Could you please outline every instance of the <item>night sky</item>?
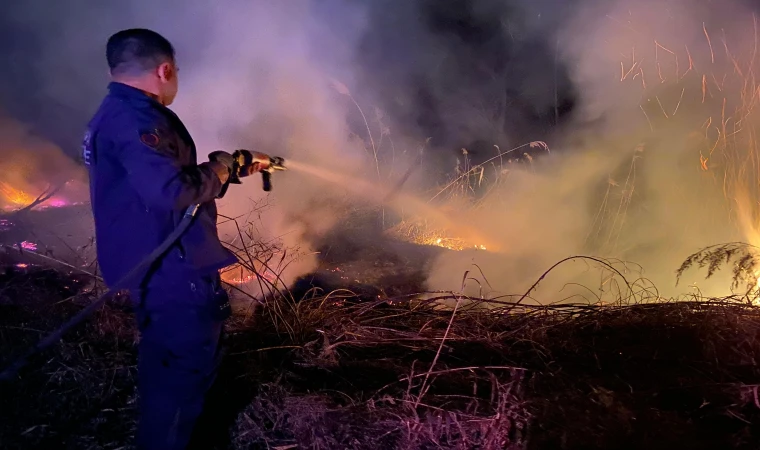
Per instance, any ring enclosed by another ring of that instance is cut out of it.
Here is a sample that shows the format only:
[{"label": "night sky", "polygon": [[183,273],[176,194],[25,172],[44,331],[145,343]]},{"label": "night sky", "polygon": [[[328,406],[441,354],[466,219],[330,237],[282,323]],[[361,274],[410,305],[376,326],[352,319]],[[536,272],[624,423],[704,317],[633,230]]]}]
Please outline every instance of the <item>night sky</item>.
[{"label": "night sky", "polygon": [[[313,51],[323,57],[336,72],[349,73],[357,98],[384,111],[394,131],[412,139],[432,138],[432,148],[441,155],[441,164],[448,165],[453,154],[464,146],[476,148],[479,141],[506,146],[537,139],[551,140],[552,130],[569,121],[580,96],[569,80],[568,68],[556,57],[556,37],[551,31],[564,14],[554,2],[513,2],[494,0],[450,1],[422,0],[380,0],[369,2],[333,0],[311,4],[312,23],[348,49],[332,53],[326,39],[318,40]],[[136,26],[151,27],[167,35],[177,48],[182,70],[190,72],[203,64],[201,57],[209,40],[210,20],[202,12],[211,2],[162,2],[158,12],[150,1],[104,5],[96,0],[69,1],[52,4],[40,0],[4,2],[5,13],[0,17],[0,51],[9,62],[0,73],[0,109],[60,146],[68,155],[76,156],[84,126],[100,101],[108,81],[104,55],[105,39],[119,28]],[[236,71],[234,64],[224,70]],[[354,113],[346,119],[357,120]]]}]

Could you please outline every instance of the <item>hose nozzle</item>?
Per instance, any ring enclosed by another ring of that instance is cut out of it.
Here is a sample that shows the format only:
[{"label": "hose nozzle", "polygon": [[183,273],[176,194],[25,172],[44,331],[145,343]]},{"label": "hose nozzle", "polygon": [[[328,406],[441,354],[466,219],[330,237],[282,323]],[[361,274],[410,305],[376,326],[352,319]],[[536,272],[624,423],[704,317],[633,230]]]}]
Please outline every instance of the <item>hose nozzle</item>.
[{"label": "hose nozzle", "polygon": [[274,156],[270,157],[270,169],[273,170],[287,170],[287,167],[285,165],[285,159],[282,157],[277,156]]}]

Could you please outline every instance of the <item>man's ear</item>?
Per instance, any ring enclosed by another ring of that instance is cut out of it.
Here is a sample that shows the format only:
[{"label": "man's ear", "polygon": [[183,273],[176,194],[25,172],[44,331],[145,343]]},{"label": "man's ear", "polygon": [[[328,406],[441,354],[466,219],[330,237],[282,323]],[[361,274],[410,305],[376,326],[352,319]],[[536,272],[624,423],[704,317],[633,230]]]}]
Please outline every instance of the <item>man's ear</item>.
[{"label": "man's ear", "polygon": [[165,62],[161,64],[157,67],[157,72],[159,79],[163,82],[167,82],[173,79],[176,75],[173,64],[169,62]]}]

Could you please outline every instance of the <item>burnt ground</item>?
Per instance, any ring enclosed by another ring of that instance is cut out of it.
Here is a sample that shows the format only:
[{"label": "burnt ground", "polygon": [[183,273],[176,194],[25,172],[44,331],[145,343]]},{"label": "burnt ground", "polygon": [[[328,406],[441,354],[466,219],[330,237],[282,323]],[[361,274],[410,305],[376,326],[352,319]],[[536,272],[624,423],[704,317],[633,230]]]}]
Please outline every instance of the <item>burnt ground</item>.
[{"label": "burnt ground", "polygon": [[345,226],[333,228],[326,236],[321,237],[316,249],[320,254],[319,267],[315,272],[304,276],[296,282],[291,289],[295,298],[299,298],[316,287],[322,292],[329,292],[339,289],[348,289],[364,300],[399,296],[422,292],[426,289],[425,281],[429,265],[437,255],[450,250],[435,246],[423,246],[397,240],[383,232],[381,219],[375,214],[354,215]]},{"label": "burnt ground", "polygon": [[[386,295],[422,288],[424,265],[438,249],[417,248],[398,253],[389,250],[394,243],[372,236],[370,245],[345,231],[326,239],[323,266],[315,275],[303,278],[302,287],[352,287],[362,298],[327,302],[318,296],[297,302],[270,301],[251,316],[242,311],[231,321],[227,341],[229,352],[213,394],[203,429],[208,441],[199,448],[263,449],[268,448],[359,449],[755,449],[760,448],[760,310],[735,303],[711,301],[619,307],[566,306],[549,309],[504,309],[489,313],[463,309],[455,317],[424,302],[389,300]],[[135,422],[135,335],[128,299],[117,297],[46,352],[34,357],[16,380],[0,383],[0,448],[16,449],[128,449]],[[6,252],[0,259],[0,368],[94,299],[92,279],[61,267],[30,265],[32,256]],[[342,262],[342,274],[330,271]]]}]

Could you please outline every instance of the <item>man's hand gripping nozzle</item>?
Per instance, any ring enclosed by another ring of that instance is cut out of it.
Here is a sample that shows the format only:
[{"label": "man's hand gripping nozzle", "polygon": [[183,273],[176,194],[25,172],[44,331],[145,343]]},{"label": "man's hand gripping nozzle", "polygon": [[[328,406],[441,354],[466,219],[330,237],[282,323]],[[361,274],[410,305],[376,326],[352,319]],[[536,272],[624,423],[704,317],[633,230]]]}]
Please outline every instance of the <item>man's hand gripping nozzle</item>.
[{"label": "man's hand gripping nozzle", "polygon": [[231,183],[240,184],[239,178],[251,175],[256,172],[260,172],[262,176],[263,188],[264,191],[271,191],[272,187],[271,177],[275,170],[286,170],[284,158],[276,156],[270,156],[263,153],[246,150],[236,150],[233,154],[233,158],[235,162],[235,169],[232,170],[237,176],[231,179]]},{"label": "man's hand gripping nozzle", "polygon": [[266,154],[242,149],[238,149],[231,154],[220,151],[214,152],[209,155],[210,160],[221,162],[229,168],[230,172],[229,184],[241,184],[240,178],[246,177],[258,172],[262,173],[263,186],[263,190],[268,192],[272,190],[271,176],[274,171],[286,170],[284,158],[276,156],[270,156]]}]

